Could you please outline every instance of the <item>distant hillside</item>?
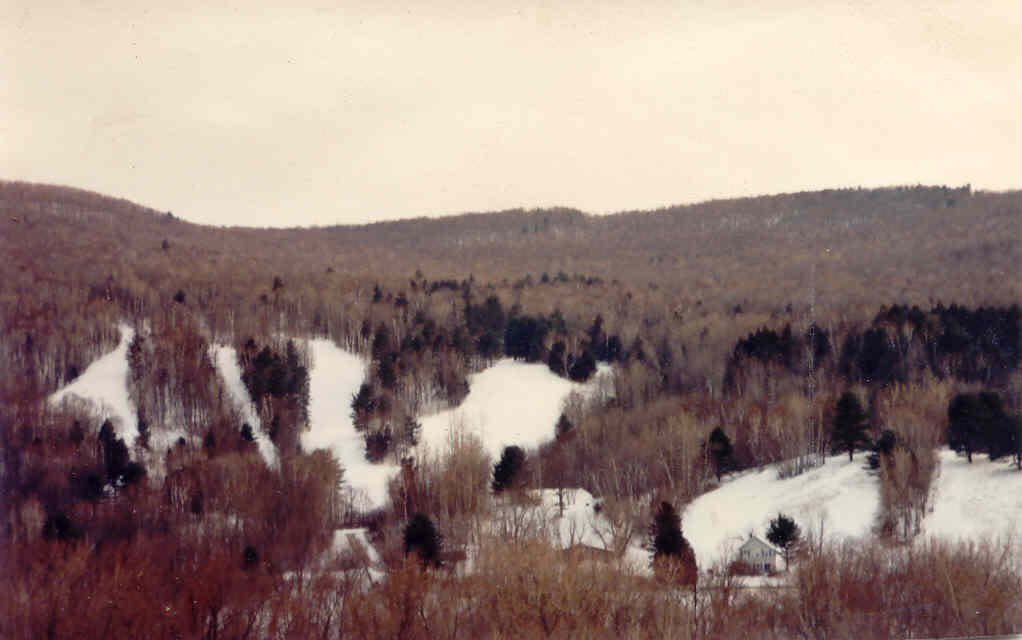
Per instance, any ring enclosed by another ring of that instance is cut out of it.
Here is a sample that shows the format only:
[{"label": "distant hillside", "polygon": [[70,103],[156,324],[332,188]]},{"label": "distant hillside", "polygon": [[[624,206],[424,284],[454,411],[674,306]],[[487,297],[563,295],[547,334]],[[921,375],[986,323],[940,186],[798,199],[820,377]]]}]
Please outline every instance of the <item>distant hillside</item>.
[{"label": "distant hillside", "polygon": [[[570,323],[588,323],[598,311],[611,323],[649,333],[654,340],[668,332],[689,345],[702,342],[707,366],[717,367],[737,337],[766,324],[861,321],[891,302],[928,306],[940,301],[970,305],[1013,304],[1022,299],[1022,192],[996,193],[972,192],[970,188],[908,187],[833,190],[717,201],[599,217],[568,209],[520,210],[352,226],[286,229],[225,228],[192,224],[166,212],[67,187],[0,182],[0,250],[7,260],[0,297],[6,332],[39,325],[41,317],[54,327],[62,309],[78,309],[107,300],[118,301],[122,313],[144,314],[169,302],[179,291],[215,332],[243,323],[285,322],[295,331],[352,333],[351,318],[379,283],[388,295],[412,294],[410,279],[422,278],[423,287],[456,286],[468,279],[526,310],[564,313]],[[267,304],[281,314],[270,320]]]},{"label": "distant hillside", "polygon": [[[496,281],[563,271],[645,284],[649,280],[695,297],[749,297],[754,306],[764,288],[785,298],[805,298],[811,264],[816,263],[818,296],[828,296],[830,281],[858,300],[902,294],[918,300],[967,296],[972,301],[1019,298],[1019,279],[1009,277],[1022,256],[1022,193],[972,193],[968,188],[918,187],[824,191],[719,201],[597,217],[566,209],[510,211],[362,225],[287,230],[205,227],[123,201],[69,188],[0,182],[0,230],[4,251],[22,267],[35,264],[54,276],[62,267],[167,266],[187,277],[192,268],[228,277],[235,267],[278,273],[320,272],[328,267],[349,273],[402,280],[418,269],[435,278],[468,276]],[[165,238],[188,263],[163,264],[158,250]]]}]

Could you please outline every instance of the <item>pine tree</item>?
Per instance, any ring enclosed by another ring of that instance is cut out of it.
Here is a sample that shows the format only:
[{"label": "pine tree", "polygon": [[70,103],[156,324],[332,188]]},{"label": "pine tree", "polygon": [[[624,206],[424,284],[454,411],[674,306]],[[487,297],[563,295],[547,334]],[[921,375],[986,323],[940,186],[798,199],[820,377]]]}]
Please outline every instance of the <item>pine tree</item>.
[{"label": "pine tree", "polygon": [[801,529],[793,519],[779,512],[778,516],[770,522],[767,534],[767,540],[774,545],[782,550],[785,561],[785,567],[788,566],[790,552],[794,546],[798,543],[801,538]]},{"label": "pine tree", "polygon": [[495,494],[516,486],[519,482],[525,465],[526,457],[525,453],[519,446],[509,446],[504,448],[501,459],[494,465],[492,487]]},{"label": "pine tree", "polygon": [[948,441],[949,447],[960,453],[964,453],[971,464],[973,452],[989,450],[991,440],[994,440],[995,454],[1001,445],[996,436],[990,437],[999,430],[996,425],[1003,419],[1004,413],[1000,398],[996,393],[984,392],[977,394],[957,394],[950,403],[948,410],[949,426]]},{"label": "pine tree", "polygon": [[370,384],[364,382],[360,387],[357,393],[353,396],[351,406],[353,411],[351,415],[354,427],[360,431],[365,430],[368,426],[371,417],[376,408],[377,402]]},{"label": "pine tree", "polygon": [[240,432],[240,436],[243,442],[250,443],[255,441],[255,436],[254,431],[251,425],[247,422],[242,425]]},{"label": "pine tree", "polygon": [[721,480],[722,474],[730,471],[733,466],[733,447],[731,441],[721,428],[717,427],[710,434],[707,445],[713,461],[715,472],[718,482]]},{"label": "pine tree", "polygon": [[884,430],[881,434],[880,438],[874,443],[873,451],[868,458],[868,464],[871,469],[879,469],[882,461],[892,454],[897,443],[897,436],[892,430]]},{"label": "pine tree", "polygon": [[559,376],[566,376],[565,356],[566,352],[566,344],[562,341],[558,341],[553,344],[548,357],[548,368],[555,374]]},{"label": "pine tree", "polygon": [[372,359],[379,361],[385,354],[393,350],[391,331],[385,323],[381,322],[378,325],[375,332],[371,348]]},{"label": "pine tree", "polygon": [[441,560],[440,556],[442,545],[442,541],[431,519],[423,514],[417,513],[412,516],[404,531],[404,542],[405,554],[416,553],[424,564],[438,566]]},{"label": "pine tree", "polygon": [[685,545],[685,541],[681,531],[680,518],[672,505],[666,501],[661,503],[654,517],[650,532],[651,543],[654,559],[665,556],[676,556],[680,555]]},{"label": "pine tree", "polygon": [[563,412],[556,423],[555,430],[556,440],[561,441],[571,435],[574,426]]},{"label": "pine tree", "polygon": [[596,360],[590,350],[586,348],[580,357],[574,360],[570,366],[568,372],[570,379],[577,382],[583,382],[589,379],[595,372],[597,368]]},{"label": "pine tree", "polygon": [[244,548],[242,555],[242,569],[246,571],[250,570],[258,565],[259,561],[259,554],[257,549],[253,545],[249,545]]},{"label": "pine tree", "polygon": [[604,321],[602,315],[598,314],[595,318],[592,326],[588,329],[587,333],[589,340],[589,346],[595,358],[599,360],[607,360],[607,337],[604,331],[603,326]]},{"label": "pine tree", "polygon": [[845,392],[837,402],[833,425],[832,442],[834,451],[848,451],[849,461],[853,459],[854,450],[863,445],[868,445],[870,441],[867,434],[868,424],[868,416],[864,411],[858,398],[853,392]]},{"label": "pine tree", "polygon": [[694,584],[697,576],[697,571],[694,553],[682,532],[680,518],[673,506],[669,502],[663,501],[655,514],[649,532],[653,567],[657,574],[672,580],[676,579],[685,584]]}]

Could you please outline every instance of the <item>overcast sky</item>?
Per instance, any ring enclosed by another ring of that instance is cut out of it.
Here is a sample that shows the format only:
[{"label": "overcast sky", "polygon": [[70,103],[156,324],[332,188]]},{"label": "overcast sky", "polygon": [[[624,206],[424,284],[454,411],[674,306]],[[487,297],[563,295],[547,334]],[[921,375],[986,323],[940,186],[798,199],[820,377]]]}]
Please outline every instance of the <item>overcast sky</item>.
[{"label": "overcast sky", "polygon": [[598,213],[714,198],[844,186],[932,183],[1003,189],[1022,187],[1022,2],[664,2],[624,3],[642,8],[569,0],[512,6],[513,2],[324,3],[320,6],[262,8],[176,0],[163,9],[142,9],[136,1],[51,3],[34,0],[0,0],[0,177],[71,185],[131,199],[201,223],[266,226],[330,224],[508,208],[564,205]]}]

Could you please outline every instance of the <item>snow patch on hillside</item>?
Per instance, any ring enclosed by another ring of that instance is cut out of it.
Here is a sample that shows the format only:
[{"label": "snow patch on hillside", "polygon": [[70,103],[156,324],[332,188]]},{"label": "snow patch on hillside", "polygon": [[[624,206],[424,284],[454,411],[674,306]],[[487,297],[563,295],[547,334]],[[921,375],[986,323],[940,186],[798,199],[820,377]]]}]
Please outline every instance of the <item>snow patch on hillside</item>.
[{"label": "snow patch on hillside", "polygon": [[939,465],[934,477],[931,498],[932,511],[924,518],[919,539],[939,538],[951,541],[979,541],[983,539],[1011,538],[1018,543],[1022,527],[1022,475],[1009,459],[993,462],[984,454],[974,454],[972,465],[965,458],[948,449],[944,449],[938,452]]},{"label": "snow patch on hillside", "polygon": [[127,357],[128,349],[135,333],[133,328],[122,323],[119,327],[120,333],[120,342],[115,349],[94,361],[73,381],[50,396],[49,403],[58,404],[70,396],[78,397],[95,405],[103,420],[110,419],[118,436],[123,439],[130,449],[138,435],[137,422],[137,413],[128,393],[129,364]]},{"label": "snow patch on hillside", "polygon": [[763,538],[770,521],[780,512],[792,517],[805,533],[811,528],[818,532],[822,529],[825,540],[832,541],[870,536],[880,505],[880,490],[878,475],[864,469],[867,456],[863,452],[850,463],[846,455],[827,458],[825,464],[795,477],[778,479],[778,465],[769,465],[761,470],[748,472],[726,479],[720,487],[697,498],[684,510],[682,517],[683,533],[692,546],[701,570],[707,570],[719,561],[733,558],[738,548],[751,532]]},{"label": "snow patch on hillside", "polygon": [[236,350],[232,346],[216,345],[214,349],[214,361],[219,372],[225,383],[229,396],[241,413],[242,419],[252,427],[255,438],[259,451],[269,467],[277,468],[278,459],[276,447],[263,431],[260,419],[246,387],[243,382],[241,369],[238,363]]},{"label": "snow patch on hillside", "polygon": [[545,365],[525,363],[511,359],[502,359],[483,371],[469,376],[469,394],[459,406],[419,418],[422,426],[420,441],[434,451],[443,450],[448,442],[452,428],[462,428],[479,437],[492,459],[498,459],[504,446],[516,445],[526,448],[535,447],[554,438],[556,423],[561,414],[564,402],[572,391],[588,394],[595,393],[602,381],[610,376],[611,366],[601,363],[594,378],[584,384],[576,383],[556,375]]},{"label": "snow patch on hillside", "polygon": [[351,417],[351,402],[366,376],[366,363],[361,357],[338,347],[332,340],[316,339],[308,342],[312,364],[310,375],[309,429],[300,436],[303,450],[327,449],[333,452],[344,470],[344,480],[354,492],[364,498],[367,507],[383,507],[387,500],[387,483],[400,467],[392,464],[372,464],[365,459],[365,446],[363,436],[355,429]]}]

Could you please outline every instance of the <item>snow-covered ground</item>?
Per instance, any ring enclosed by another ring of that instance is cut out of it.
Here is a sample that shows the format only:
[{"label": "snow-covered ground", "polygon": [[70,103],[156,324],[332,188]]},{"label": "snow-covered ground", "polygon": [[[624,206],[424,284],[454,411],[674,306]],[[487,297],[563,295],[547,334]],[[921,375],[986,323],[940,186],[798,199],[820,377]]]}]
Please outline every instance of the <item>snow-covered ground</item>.
[{"label": "snow-covered ground", "polygon": [[[574,383],[555,375],[544,365],[502,360],[493,366],[469,378],[470,392],[460,406],[421,418],[420,444],[436,452],[446,448],[451,428],[457,426],[479,435],[490,455],[496,459],[505,445],[515,444],[531,448],[552,438],[565,400],[571,392],[593,393],[610,371],[610,366],[601,365],[596,376],[585,384]],[[330,340],[316,339],[309,342],[312,363],[310,378],[309,430],[302,435],[302,447],[307,450],[326,448],[333,452],[344,469],[344,478],[352,489],[364,495],[369,506],[378,507],[387,503],[387,482],[400,469],[395,464],[374,464],[366,461],[363,436],[355,430],[351,417],[351,399],[365,379],[367,363],[357,355],[342,349]]]},{"label": "snow-covered ground", "polygon": [[[563,550],[581,546],[615,553],[621,541],[615,538],[615,531],[610,521],[598,508],[599,501],[586,490],[578,488],[566,488],[563,492],[563,511],[558,489],[530,490],[531,502],[524,503],[497,499],[495,512],[489,526],[492,534],[505,538],[509,528],[525,535],[535,535],[545,539],[555,548]],[[623,554],[619,559],[627,566],[640,574],[650,573],[650,553],[643,547],[647,540],[644,530],[633,530]]]},{"label": "snow-covered ground", "polygon": [[420,418],[422,427],[420,441],[434,451],[441,450],[446,446],[452,428],[461,428],[478,436],[492,458],[498,459],[504,446],[517,445],[526,448],[534,447],[554,437],[556,423],[561,414],[565,400],[573,390],[585,394],[596,392],[601,380],[607,377],[612,368],[602,363],[595,376],[582,385],[553,374],[546,365],[526,363],[509,359],[503,359],[481,372],[469,376],[469,394],[459,406]]},{"label": "snow-covered ground", "polygon": [[1009,459],[991,462],[985,454],[974,454],[972,464],[949,449],[943,449],[938,452],[939,464],[933,480],[931,499],[932,511],[924,518],[920,540],[932,537],[953,541],[962,541],[1012,537],[1017,545],[1021,540],[1019,536],[1022,532],[1022,474]]},{"label": "snow-covered ground", "polygon": [[94,361],[73,381],[50,396],[49,401],[55,404],[59,403],[69,396],[74,396],[90,402],[95,405],[102,419],[110,418],[117,434],[131,448],[138,434],[137,414],[127,390],[129,370],[127,355],[129,346],[134,336],[134,328],[122,323],[119,327],[120,333],[120,342],[115,349]]},{"label": "snow-covered ground", "polygon": [[366,376],[366,362],[357,355],[342,349],[329,339],[317,339],[309,341],[309,349],[312,361],[310,375],[309,430],[301,435],[302,448],[308,451],[322,448],[331,450],[343,468],[345,482],[357,493],[363,494],[370,507],[381,507],[387,502],[387,482],[398,470],[397,465],[369,463],[365,458],[364,438],[354,427],[351,417],[351,401]]},{"label": "snow-covered ground", "polygon": [[242,372],[238,363],[236,350],[232,346],[218,345],[213,348],[215,364],[225,384],[230,397],[241,413],[242,419],[251,426],[260,452],[269,467],[276,468],[278,459],[276,447],[263,431],[260,419],[249,394],[242,380]]},{"label": "snow-covered ground", "polygon": [[733,557],[750,532],[764,538],[769,522],[780,512],[792,517],[805,533],[810,529],[822,532],[827,540],[870,536],[879,510],[880,494],[878,476],[864,469],[866,454],[857,454],[851,463],[846,455],[829,457],[823,465],[792,478],[779,479],[776,465],[726,478],[719,488],[702,495],[689,504],[682,514],[683,533],[692,546],[701,570],[710,569],[719,561]]}]

